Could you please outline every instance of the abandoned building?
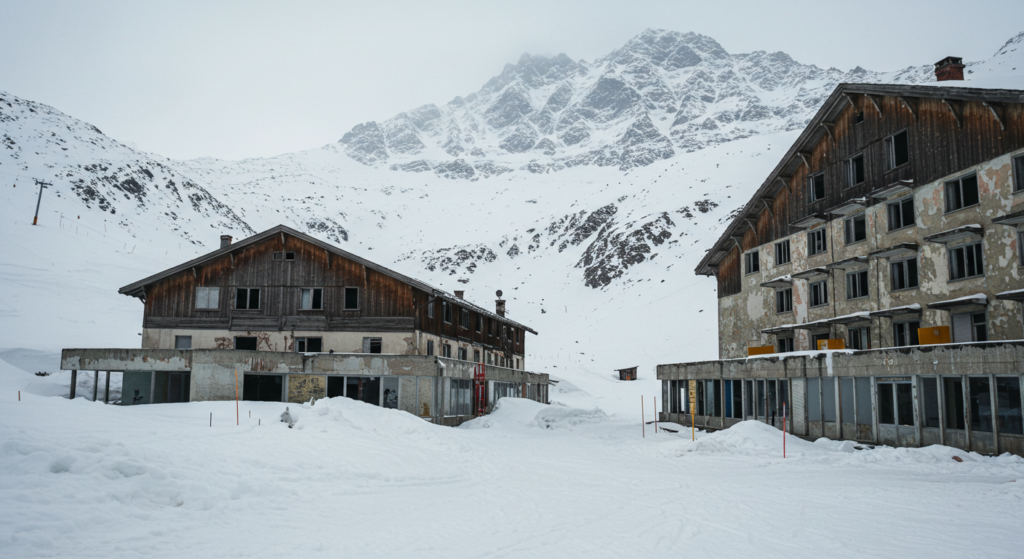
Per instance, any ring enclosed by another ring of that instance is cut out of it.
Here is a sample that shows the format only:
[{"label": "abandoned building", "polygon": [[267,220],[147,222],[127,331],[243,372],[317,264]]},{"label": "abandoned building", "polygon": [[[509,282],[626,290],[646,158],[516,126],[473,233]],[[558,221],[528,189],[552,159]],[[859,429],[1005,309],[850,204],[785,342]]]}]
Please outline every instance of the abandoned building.
[{"label": "abandoned building", "polygon": [[[493,313],[464,299],[462,291],[449,294],[282,225],[235,243],[224,235],[220,249],[122,288],[119,293],[139,298],[144,305],[141,349],[64,349],[61,368],[70,370],[123,371],[123,404],[235,399],[237,371],[239,396],[248,400],[305,402],[313,398],[345,396],[382,406],[404,409],[440,423],[451,423],[490,409],[501,396],[517,396],[547,402],[548,376],[525,371],[525,335],[536,331],[506,317],[506,302],[499,298]],[[486,402],[470,395],[481,371],[487,379]]]},{"label": "abandoned building", "polygon": [[[1024,292],[1024,91],[961,88],[963,65],[953,56],[935,64],[939,85],[840,84],[764,182],[699,263],[696,273],[716,277],[718,285],[719,361],[660,365],[666,418],[720,429],[744,418],[780,422],[784,402],[795,434],[908,446],[938,443],[981,452],[1024,454],[1021,384],[1024,379],[1024,323],[1021,306]],[[691,410],[690,390],[697,402]]]}]

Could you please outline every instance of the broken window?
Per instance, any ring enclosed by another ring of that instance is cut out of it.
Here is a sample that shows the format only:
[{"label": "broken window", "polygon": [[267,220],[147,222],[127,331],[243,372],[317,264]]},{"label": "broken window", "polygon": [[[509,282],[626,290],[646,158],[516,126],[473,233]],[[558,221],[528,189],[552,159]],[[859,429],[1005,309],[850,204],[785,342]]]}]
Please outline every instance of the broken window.
[{"label": "broken window", "polygon": [[827,251],[826,234],[825,228],[819,228],[808,232],[808,251],[811,256],[823,253]]},{"label": "broken window", "polygon": [[382,338],[378,337],[363,337],[363,353],[379,354],[382,353]]},{"label": "broken window", "polygon": [[914,201],[912,195],[900,200],[893,202],[887,204],[888,223],[888,230],[891,231],[915,225]]},{"label": "broken window", "polygon": [[452,321],[452,306],[446,301],[442,301],[443,321],[450,324]]},{"label": "broken window", "polygon": [[1024,423],[1022,423],[1022,411],[1020,381],[1019,377],[996,377],[995,381],[996,387],[999,434],[1005,434],[1020,435],[1024,434]]},{"label": "broken window", "polygon": [[945,402],[944,415],[945,413],[946,429],[952,429],[961,430],[965,429],[965,415],[963,389],[963,383],[961,377],[943,377],[943,390]]},{"label": "broken window", "polygon": [[933,377],[921,378],[923,396],[924,412],[924,427],[937,428],[941,427],[940,420],[938,386],[938,379]]},{"label": "broken window", "polygon": [[256,337],[234,337],[234,348],[237,350],[252,350],[254,351],[258,349],[258,341]]},{"label": "broken window", "polygon": [[863,183],[865,179],[864,166],[864,159],[863,154],[859,154],[847,160],[846,164],[848,185],[850,187]]},{"label": "broken window", "polygon": [[468,379],[453,379],[450,379],[450,389],[448,403],[448,416],[465,416],[472,415],[472,381]]},{"label": "broken window", "polygon": [[861,270],[857,271],[846,273],[846,299],[848,300],[866,297],[869,295],[868,282],[868,274],[867,270]]},{"label": "broken window", "polygon": [[983,261],[982,246],[981,242],[978,242],[949,249],[949,266],[950,280],[955,280],[979,276],[983,275]]},{"label": "broken window", "polygon": [[909,162],[909,140],[907,131],[903,131],[885,139],[884,144],[886,155],[887,170],[893,169]]},{"label": "broken window", "polygon": [[1024,190],[1024,156],[1018,156],[1013,159],[1013,166],[1014,188],[1015,191],[1019,191]]},{"label": "broken window", "polygon": [[907,289],[918,288],[918,272],[917,259],[916,256],[914,258],[890,263],[891,272],[891,285],[893,291]]},{"label": "broken window", "polygon": [[810,306],[813,307],[824,305],[828,303],[827,280],[823,280],[809,284],[810,295]]},{"label": "broken window", "polygon": [[467,352],[468,352],[467,348],[463,347],[458,347],[457,351],[458,359],[464,361],[468,360],[467,357]]},{"label": "broken window", "polygon": [[870,349],[870,327],[855,327],[848,329],[848,339],[849,349],[860,350]]},{"label": "broken window", "polygon": [[945,186],[946,213],[951,212],[979,204],[979,197],[977,175],[973,173],[972,174],[946,183]]},{"label": "broken window", "polygon": [[776,291],[776,312],[780,314],[790,312],[793,310],[792,305],[792,288],[787,288],[785,289],[780,289]]},{"label": "broken window", "polygon": [[893,323],[894,343],[894,347],[915,346],[919,345],[918,329],[920,328],[920,321],[910,321],[904,322]]},{"label": "broken window", "polygon": [[322,298],[323,288],[302,288],[300,291],[300,310],[322,310],[323,307],[322,302],[323,296]]},{"label": "broken window", "polygon": [[295,346],[296,352],[303,353],[318,353],[322,352],[322,338],[318,337],[300,337],[295,339]]},{"label": "broken window", "polygon": [[459,313],[460,317],[460,327],[468,330],[470,323],[470,311],[465,308],[461,308]]},{"label": "broken window", "polygon": [[847,245],[866,240],[866,216],[863,212],[857,215],[844,220],[845,245]]},{"label": "broken window", "polygon": [[195,305],[196,309],[215,309],[219,308],[219,287],[197,287],[196,292],[196,301]]},{"label": "broken window", "polygon": [[359,309],[359,287],[346,287],[345,291],[344,310],[355,310]]},{"label": "broken window", "polygon": [[790,263],[791,260],[790,245],[789,239],[782,241],[775,244],[775,264],[776,266]]},{"label": "broken window", "polygon": [[745,270],[745,274],[750,274],[759,272],[759,251],[755,250],[744,254]]},{"label": "broken window", "polygon": [[971,313],[971,322],[973,338],[973,341],[980,342],[987,341],[987,326],[986,313],[980,312],[980,313]]},{"label": "broken window", "polygon": [[256,374],[245,373],[243,379],[243,400],[254,401],[282,402],[283,389],[282,375]]},{"label": "broken window", "polygon": [[794,352],[794,337],[781,337],[777,339],[778,351],[779,353]]},{"label": "broken window", "polygon": [[175,349],[191,349],[192,345],[192,336],[175,336]]},{"label": "broken window", "polygon": [[252,310],[260,308],[260,288],[236,288],[236,309],[245,310]]},{"label": "broken window", "polygon": [[381,389],[381,377],[358,377],[351,376],[343,377],[345,380],[344,396],[348,398],[375,405],[380,405]]},{"label": "broken window", "polygon": [[429,340],[427,342],[427,351],[426,355],[430,356],[434,355],[434,342]]},{"label": "broken window", "polygon": [[989,377],[968,377],[968,383],[970,403],[971,425],[972,431],[979,432],[993,432],[993,421]]},{"label": "broken window", "polygon": [[824,173],[818,173],[807,177],[808,191],[808,196],[809,202],[814,202],[825,198],[825,177]]}]

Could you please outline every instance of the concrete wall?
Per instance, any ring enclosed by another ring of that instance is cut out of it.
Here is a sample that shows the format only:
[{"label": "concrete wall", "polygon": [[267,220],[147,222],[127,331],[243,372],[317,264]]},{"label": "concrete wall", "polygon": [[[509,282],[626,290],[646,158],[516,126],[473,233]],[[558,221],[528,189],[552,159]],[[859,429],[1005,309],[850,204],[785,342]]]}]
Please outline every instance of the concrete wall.
[{"label": "concrete wall", "polygon": [[[916,188],[913,193],[917,226],[888,232],[887,201],[878,201],[866,209],[868,239],[851,245],[844,244],[844,216],[839,216],[826,224],[828,252],[808,257],[807,230],[800,230],[787,237],[791,244],[791,263],[775,266],[774,242],[759,246],[760,272],[743,276],[742,292],[719,299],[719,354],[722,359],[744,357],[749,346],[776,345],[777,335],[761,333],[763,329],[789,324],[810,322],[862,311],[873,311],[919,303],[924,308],[920,321],[922,327],[951,325],[951,312],[927,309],[926,304],[981,293],[989,295],[988,334],[990,340],[1024,339],[1024,324],[1019,302],[995,300],[995,293],[1024,288],[1024,279],[1018,259],[1016,228],[991,224],[993,218],[1024,209],[1024,194],[1013,192],[1011,158],[1024,152],[1016,151]],[[817,307],[809,307],[809,281],[793,280],[793,312],[775,314],[775,289],[759,286],[769,280],[890,247],[902,243],[918,243],[921,248],[918,261],[920,288],[891,292],[889,259],[871,258],[868,267],[869,297],[847,301],[845,295],[845,270],[833,269],[828,280],[829,304]],[[923,240],[927,236],[968,224],[982,224],[985,273],[983,277],[949,282],[948,250],[945,245]],[[979,182],[980,205],[945,214],[944,182],[976,171]],[[892,319],[875,318],[870,321],[872,348],[893,346]],[[811,350],[809,330],[794,330],[795,350]],[[817,330],[834,338],[847,338],[848,326],[835,325]]]},{"label": "concrete wall", "polygon": [[234,337],[257,337],[259,351],[287,352],[295,351],[295,339],[303,337],[318,337],[323,339],[323,353],[333,350],[337,353],[361,353],[363,349],[363,337],[377,337],[382,339],[382,353],[414,355],[418,353],[416,332],[342,332],[320,331],[246,331],[199,329],[165,329],[143,328],[142,348],[174,349],[176,336],[192,336],[192,349],[233,349]]}]

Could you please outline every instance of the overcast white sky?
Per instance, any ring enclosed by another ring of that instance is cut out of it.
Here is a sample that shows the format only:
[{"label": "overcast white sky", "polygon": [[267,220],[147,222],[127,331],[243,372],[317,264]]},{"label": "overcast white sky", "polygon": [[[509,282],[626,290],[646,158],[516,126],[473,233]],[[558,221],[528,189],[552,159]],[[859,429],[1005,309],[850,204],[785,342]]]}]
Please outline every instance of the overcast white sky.
[{"label": "overcast white sky", "polygon": [[948,54],[975,60],[989,57],[1009,38],[1024,30],[1024,1],[933,0],[925,2],[859,0],[855,2],[781,1],[510,0],[499,2],[444,0],[336,2],[90,1],[73,2],[0,0],[0,90],[56,107],[93,124],[112,137],[172,158],[269,156],[336,142],[353,124],[382,119],[426,103],[442,103],[475,90],[523,53],[558,54],[590,60],[605,55],[648,27],[698,32],[715,38],[729,53],[783,50],[799,61],[825,67],[889,70],[934,62]]}]

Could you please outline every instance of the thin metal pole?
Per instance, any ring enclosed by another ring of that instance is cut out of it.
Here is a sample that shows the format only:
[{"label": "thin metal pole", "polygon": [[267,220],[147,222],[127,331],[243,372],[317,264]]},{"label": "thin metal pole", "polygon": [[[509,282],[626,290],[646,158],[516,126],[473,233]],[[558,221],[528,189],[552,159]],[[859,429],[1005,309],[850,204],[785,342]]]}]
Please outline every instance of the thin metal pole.
[{"label": "thin metal pole", "polygon": [[35,182],[40,186],[37,202],[37,206],[35,211],[35,215],[33,221],[33,225],[37,225],[38,219],[38,215],[41,203],[41,198],[43,189],[51,185],[50,183],[44,182],[37,179]]}]

